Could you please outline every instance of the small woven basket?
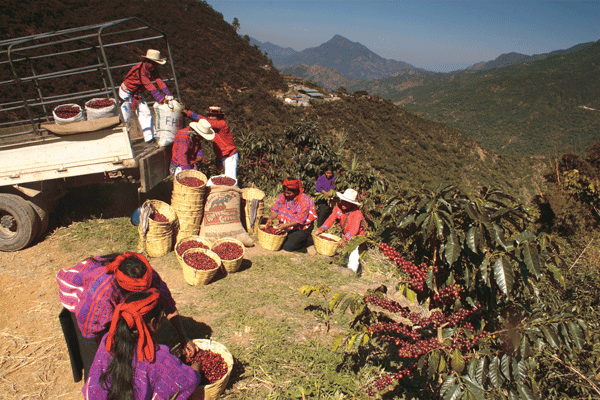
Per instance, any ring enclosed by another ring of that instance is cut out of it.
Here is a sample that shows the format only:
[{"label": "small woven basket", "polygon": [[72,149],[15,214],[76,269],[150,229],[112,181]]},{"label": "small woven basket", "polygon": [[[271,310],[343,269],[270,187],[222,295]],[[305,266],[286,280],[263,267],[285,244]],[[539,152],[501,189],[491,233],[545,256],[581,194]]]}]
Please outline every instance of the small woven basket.
[{"label": "small woven basket", "polygon": [[172,250],[173,242],[173,235],[174,227],[177,226],[177,216],[173,208],[167,204],[159,200],[146,200],[152,210],[158,212],[167,218],[168,222],[157,222],[148,217],[148,230],[145,236],[141,230],[141,223],[138,228],[140,239],[140,249],[145,250],[150,257],[159,257],[168,253]]},{"label": "small woven basket", "polygon": [[180,239],[179,239],[174,247],[174,249],[177,258],[180,263],[183,263],[183,261],[177,250],[180,245],[185,242],[189,240],[200,242],[206,246],[207,246],[210,251],[211,245],[211,241],[204,237],[196,235],[189,235]]},{"label": "small woven basket", "polygon": [[279,235],[271,234],[267,233],[262,230],[266,225],[260,225],[258,232],[258,239],[260,246],[267,250],[278,251],[282,246],[288,234],[283,235]]},{"label": "small woven basket", "polygon": [[336,252],[339,246],[341,238],[337,236],[332,234],[322,233],[321,235],[335,240],[333,241],[327,240],[313,234],[312,236],[316,251],[320,254],[328,256],[333,256]]},{"label": "small woven basket", "polygon": [[[227,365],[227,372],[221,379],[209,385],[201,386],[204,391],[202,398],[205,400],[216,400],[225,389],[230,377],[233,367],[233,357],[226,347],[221,343],[208,339],[194,339],[193,341],[201,350],[208,350],[221,355]],[[170,352],[181,359],[181,347],[178,343]]]},{"label": "small woven basket", "polygon": [[[199,248],[192,248],[184,252],[181,258],[178,258],[182,267],[184,280],[190,285],[195,286],[205,285],[211,281],[218,271],[222,264],[219,256],[210,250]],[[200,252],[204,253],[213,259],[217,263],[217,267],[210,270],[196,270],[185,263],[184,258],[186,254],[192,252]]]},{"label": "small woven basket", "polygon": [[242,262],[245,255],[245,247],[242,242],[236,239],[232,238],[223,238],[215,241],[210,248],[214,253],[214,248],[220,244],[229,242],[234,243],[242,247],[242,255],[234,260],[226,260],[222,258],[221,259],[222,264],[227,273],[233,273],[237,271],[240,267]]}]

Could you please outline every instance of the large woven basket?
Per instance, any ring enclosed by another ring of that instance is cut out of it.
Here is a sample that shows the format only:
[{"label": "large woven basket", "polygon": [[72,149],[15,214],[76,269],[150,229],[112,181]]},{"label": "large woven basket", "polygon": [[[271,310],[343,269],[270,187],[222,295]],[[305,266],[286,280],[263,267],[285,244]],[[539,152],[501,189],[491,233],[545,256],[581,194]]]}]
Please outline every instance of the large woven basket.
[{"label": "large woven basket", "polygon": [[[205,285],[211,281],[218,271],[222,264],[220,257],[210,250],[199,248],[192,248],[184,252],[181,258],[178,258],[182,267],[184,280],[190,285],[195,286]],[[191,252],[201,252],[206,254],[214,260],[217,264],[216,268],[209,270],[196,270],[185,263],[184,258],[186,254]]]},{"label": "large woven basket", "polygon": [[182,263],[183,261],[177,250],[178,250],[179,245],[189,240],[200,242],[206,246],[207,246],[210,251],[211,245],[211,241],[204,237],[196,235],[189,235],[178,240],[174,247],[174,250],[176,254],[176,256],[179,262]]},{"label": "large woven basket", "polygon": [[258,232],[258,239],[260,246],[267,250],[278,251],[282,246],[287,236],[288,235],[276,235],[267,233],[262,230],[266,225],[260,225]]},{"label": "large woven basket", "polygon": [[173,242],[173,231],[177,224],[177,216],[173,208],[167,204],[159,200],[147,200],[145,204],[149,204],[150,208],[154,211],[158,212],[167,218],[168,222],[157,222],[148,217],[148,230],[145,236],[141,230],[141,223],[138,228],[140,239],[140,249],[145,250],[150,257],[159,257],[164,255],[172,250]]},{"label": "large woven basket", "polygon": [[[219,380],[209,385],[202,386],[204,393],[202,398],[205,400],[216,400],[225,389],[229,380],[233,367],[233,357],[226,347],[221,343],[208,339],[194,339],[193,341],[201,350],[208,350],[221,355],[227,365],[227,373]],[[171,350],[172,354],[176,355],[177,357],[181,357],[181,346],[178,344]]]},{"label": "large woven basket", "polygon": [[210,248],[214,253],[214,249],[220,244],[228,242],[234,243],[242,247],[242,255],[234,260],[226,260],[221,257],[221,261],[225,270],[229,273],[233,273],[237,271],[240,267],[242,262],[245,255],[245,247],[242,242],[236,239],[232,238],[224,238],[216,240],[211,246]]},{"label": "large woven basket", "polygon": [[335,235],[326,233],[322,233],[321,235],[329,238],[334,239],[334,241],[330,241],[319,237],[313,234],[312,237],[317,253],[328,256],[333,256],[336,252],[339,246],[341,238]]},{"label": "large woven basket", "polygon": [[[255,188],[244,188],[242,191],[242,208],[244,215],[243,219],[247,232],[251,234],[253,233],[257,233],[259,229],[259,224],[264,213],[264,202],[265,194],[262,190]],[[251,214],[252,203],[254,199],[258,202],[255,219],[252,221]]]}]

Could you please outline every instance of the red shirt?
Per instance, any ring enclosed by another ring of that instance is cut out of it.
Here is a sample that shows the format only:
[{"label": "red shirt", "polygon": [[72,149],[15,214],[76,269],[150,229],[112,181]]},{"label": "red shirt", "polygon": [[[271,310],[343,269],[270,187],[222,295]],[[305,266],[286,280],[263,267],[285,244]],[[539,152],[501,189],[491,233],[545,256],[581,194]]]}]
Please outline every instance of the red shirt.
[{"label": "red shirt", "polygon": [[328,230],[337,220],[342,228],[342,233],[348,240],[357,235],[364,235],[365,233],[361,223],[363,218],[362,212],[358,209],[347,212],[343,212],[337,204],[333,209],[332,213],[321,227],[325,230]]},{"label": "red shirt", "polygon": [[275,212],[279,215],[277,217],[282,224],[287,224],[292,222],[296,222],[301,225],[297,230],[305,230],[309,228],[317,217],[314,202],[311,197],[303,193],[291,200],[287,200],[283,194],[280,194],[277,198],[270,212]]},{"label": "red shirt", "polygon": [[[144,62],[141,63],[134,65],[127,74],[122,84],[128,93],[133,94],[131,95],[142,94],[146,90],[150,91],[157,102],[163,102],[164,96],[160,91],[164,92],[165,95],[171,95],[166,85],[162,80],[157,69],[151,71],[146,68]],[[155,79],[158,89],[151,83]]]},{"label": "red shirt", "polygon": [[196,114],[189,110],[188,109],[187,115],[189,118],[197,122],[201,119],[207,120],[210,124],[215,133],[215,136],[213,140],[213,148],[216,156],[220,159],[226,158],[236,153],[237,151],[232,134],[228,125],[223,119],[209,119],[203,116]]}]

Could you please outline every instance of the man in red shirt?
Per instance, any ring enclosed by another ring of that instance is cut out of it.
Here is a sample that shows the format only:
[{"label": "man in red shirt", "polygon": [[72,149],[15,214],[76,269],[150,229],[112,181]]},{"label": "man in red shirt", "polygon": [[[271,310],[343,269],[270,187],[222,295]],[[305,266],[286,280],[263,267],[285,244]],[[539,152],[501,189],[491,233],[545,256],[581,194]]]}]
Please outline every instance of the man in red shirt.
[{"label": "man in red shirt", "polygon": [[189,110],[182,110],[188,117],[194,121],[207,120],[210,124],[215,134],[213,141],[213,148],[216,158],[217,166],[218,170],[224,169],[224,175],[237,180],[237,172],[238,154],[230,128],[224,119],[224,114],[219,107],[211,106],[206,117],[197,114]]},{"label": "man in red shirt", "polygon": [[[121,109],[123,117],[127,124],[130,120],[131,111],[135,110],[137,116],[146,142],[151,142],[154,138],[154,130],[152,114],[142,94],[147,90],[150,91],[155,99],[159,103],[165,103],[174,99],[166,85],[161,78],[158,69],[158,65],[165,65],[166,59],[162,58],[159,50],[149,49],[143,58],[142,62],[133,66],[127,74],[119,89],[119,96],[122,100]],[[155,81],[158,88],[151,82]]]}]

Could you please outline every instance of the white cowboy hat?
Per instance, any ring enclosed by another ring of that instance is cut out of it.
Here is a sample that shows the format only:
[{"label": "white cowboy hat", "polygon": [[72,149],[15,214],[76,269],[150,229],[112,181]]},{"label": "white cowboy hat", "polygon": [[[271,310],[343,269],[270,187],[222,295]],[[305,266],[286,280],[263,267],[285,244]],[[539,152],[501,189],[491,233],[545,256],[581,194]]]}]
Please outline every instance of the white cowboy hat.
[{"label": "white cowboy hat", "polygon": [[356,190],[349,188],[343,193],[337,192],[337,196],[342,200],[356,205],[361,205],[361,203],[356,201],[358,194]]},{"label": "white cowboy hat", "polygon": [[206,119],[202,119],[198,122],[192,122],[188,125],[193,129],[193,131],[197,134],[201,136],[208,141],[212,141],[215,137],[215,133],[210,124]]},{"label": "white cowboy hat", "polygon": [[148,49],[146,55],[142,57],[157,63],[161,65],[163,65],[167,62],[166,58],[161,58],[161,56],[160,51],[152,49]]}]

